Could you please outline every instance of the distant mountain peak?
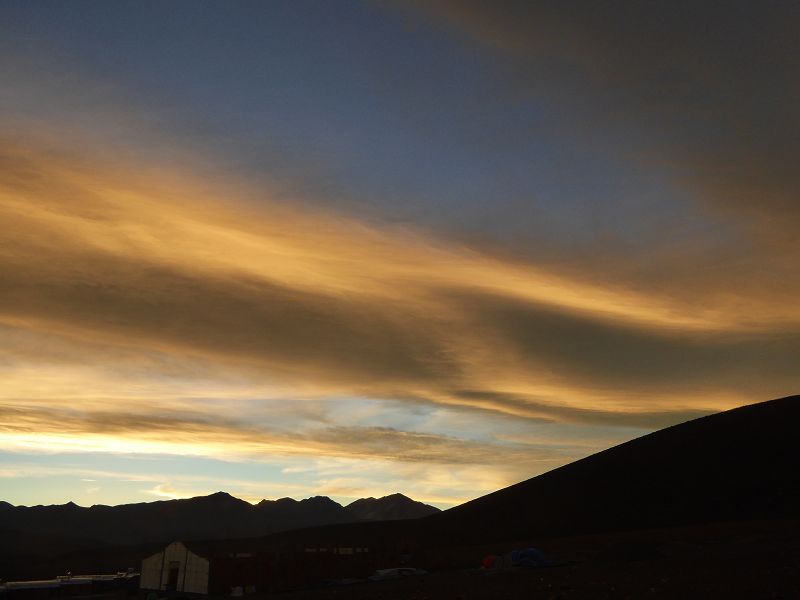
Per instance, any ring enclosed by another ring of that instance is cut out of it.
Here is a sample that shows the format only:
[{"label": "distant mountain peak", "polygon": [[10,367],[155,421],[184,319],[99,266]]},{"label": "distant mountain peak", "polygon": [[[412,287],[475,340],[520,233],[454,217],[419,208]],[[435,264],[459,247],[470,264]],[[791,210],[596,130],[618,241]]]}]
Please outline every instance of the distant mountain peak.
[{"label": "distant mountain peak", "polygon": [[[194,503],[206,503],[218,506],[236,505],[247,506],[251,506],[249,503],[226,492],[221,491],[204,496],[193,497],[187,501]],[[184,502],[183,500],[179,500],[176,502]]]},{"label": "distant mountain peak", "polygon": [[318,504],[339,504],[327,496],[313,496],[308,498],[300,501],[303,502]]},{"label": "distant mountain peak", "polygon": [[354,516],[362,520],[394,520],[419,518],[432,515],[441,511],[437,508],[414,500],[400,493],[394,493],[377,499],[373,497],[358,499],[344,508]]},{"label": "distant mountain peak", "polygon": [[219,491],[217,492],[209,495],[208,497],[215,498],[221,498],[219,499],[225,498],[225,499],[229,498],[233,498],[234,497],[230,494],[224,491]]},{"label": "distant mountain peak", "polygon": [[263,499],[254,506],[264,508],[272,506],[286,506],[298,504],[298,501],[292,498],[288,497],[285,497],[274,500]]}]

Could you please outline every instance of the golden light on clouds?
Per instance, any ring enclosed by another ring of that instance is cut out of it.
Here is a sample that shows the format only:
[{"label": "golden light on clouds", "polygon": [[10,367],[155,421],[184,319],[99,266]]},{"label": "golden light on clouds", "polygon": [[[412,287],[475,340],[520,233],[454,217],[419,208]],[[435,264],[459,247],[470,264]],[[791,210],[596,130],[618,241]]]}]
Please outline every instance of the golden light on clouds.
[{"label": "golden light on clouds", "polygon": [[[319,456],[439,465],[563,462],[565,455],[510,442],[486,443],[375,426],[354,429],[325,421],[316,403],[332,397],[355,396],[511,416],[525,420],[652,428],[787,390],[798,376],[786,354],[800,349],[800,309],[795,302],[719,295],[718,301],[699,306],[677,288],[668,293],[605,284],[589,264],[567,276],[533,260],[511,260],[485,249],[401,228],[387,227],[294,203],[293,208],[255,190],[203,180],[202,174],[167,173],[133,164],[110,164],[88,154],[60,153],[7,137],[2,141],[0,187],[0,324],[3,328],[0,448],[15,450],[171,454],[249,459],[260,456]],[[308,420],[295,431],[267,426],[268,410],[255,425],[243,424],[264,398],[285,398],[295,419]],[[229,403],[230,412],[202,408],[198,396]]]},{"label": "golden light on clouds", "polygon": [[789,7],[748,5],[729,13],[712,4],[631,6],[421,0],[408,6],[355,4],[329,14],[263,5],[194,11],[188,25],[183,12],[98,3],[77,14],[70,6],[14,3],[0,20],[0,285],[0,472],[12,502],[113,502],[185,496],[224,489],[248,499],[322,493],[352,498],[398,491],[448,505],[532,476],[625,440],[709,412],[795,393],[800,382],[800,256],[795,79],[797,37]]}]

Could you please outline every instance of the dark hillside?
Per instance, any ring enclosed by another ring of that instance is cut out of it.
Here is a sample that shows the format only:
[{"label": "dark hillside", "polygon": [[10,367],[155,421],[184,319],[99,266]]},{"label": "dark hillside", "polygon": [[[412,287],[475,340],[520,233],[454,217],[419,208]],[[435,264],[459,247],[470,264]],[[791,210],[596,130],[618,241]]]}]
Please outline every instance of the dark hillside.
[{"label": "dark hillside", "polygon": [[461,543],[662,527],[724,521],[800,517],[800,395],[786,398],[750,405],[683,423],[628,442],[425,519],[423,527],[432,535]]}]

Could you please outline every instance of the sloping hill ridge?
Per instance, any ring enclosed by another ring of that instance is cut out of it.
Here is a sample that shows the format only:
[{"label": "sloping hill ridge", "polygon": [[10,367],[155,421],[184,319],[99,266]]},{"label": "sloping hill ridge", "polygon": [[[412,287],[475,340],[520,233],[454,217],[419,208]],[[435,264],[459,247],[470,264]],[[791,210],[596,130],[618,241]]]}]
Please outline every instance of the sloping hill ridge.
[{"label": "sloping hill ridge", "polygon": [[800,517],[800,396],[792,396],[722,412],[663,429],[424,519],[418,523],[431,535],[448,539],[454,544],[639,529],[727,521]]}]

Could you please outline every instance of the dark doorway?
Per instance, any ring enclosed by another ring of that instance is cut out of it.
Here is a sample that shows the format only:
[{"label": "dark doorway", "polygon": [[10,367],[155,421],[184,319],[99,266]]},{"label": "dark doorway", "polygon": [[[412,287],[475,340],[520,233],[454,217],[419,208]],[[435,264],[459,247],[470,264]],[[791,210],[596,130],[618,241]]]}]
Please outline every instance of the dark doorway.
[{"label": "dark doorway", "polygon": [[178,582],[178,578],[180,569],[180,561],[170,561],[169,568],[169,574],[167,583],[165,589],[167,591],[176,591]]}]

